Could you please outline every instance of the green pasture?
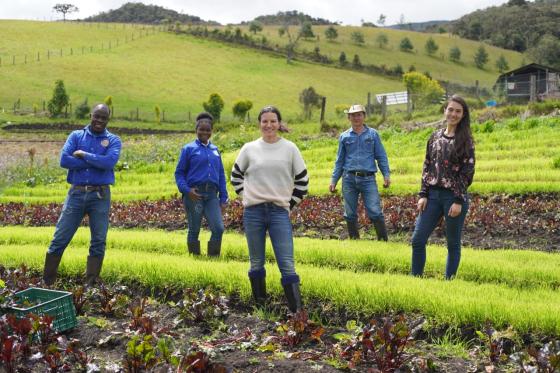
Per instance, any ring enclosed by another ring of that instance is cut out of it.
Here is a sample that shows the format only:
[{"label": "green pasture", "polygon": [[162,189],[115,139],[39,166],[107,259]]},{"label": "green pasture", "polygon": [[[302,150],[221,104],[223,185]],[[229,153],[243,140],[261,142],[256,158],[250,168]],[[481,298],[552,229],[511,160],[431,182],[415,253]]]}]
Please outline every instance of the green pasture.
[{"label": "green pasture", "polygon": [[[19,98],[26,111],[37,105],[42,111],[42,102],[51,98],[55,80],[63,79],[74,108],[87,97],[90,103],[99,102],[110,94],[113,98],[115,116],[133,116],[139,107],[140,118],[153,119],[155,104],[165,111],[165,119],[187,121],[189,112],[194,116],[203,109],[202,104],[212,92],[220,93],[225,102],[224,117],[232,119],[232,103],[238,99],[249,99],[254,103],[252,114],[265,105],[276,104],[288,118],[296,118],[301,112],[299,93],[305,88],[312,86],[328,99],[327,119],[335,117],[334,105],[366,101],[367,93],[398,91],[403,89],[402,81],[337,69],[314,64],[298,62],[288,65],[283,58],[250,49],[164,32],[156,33],[122,44],[122,40],[131,30],[110,27],[106,29],[91,27],[86,24],[19,21],[0,21],[0,33],[3,37],[0,83],[5,93],[0,100],[0,107],[10,109]],[[11,54],[24,55],[56,47],[64,49],[64,56],[38,62],[33,59],[26,64],[11,65]],[[97,38],[99,47],[92,52],[81,55],[81,47],[91,45]],[[112,49],[99,49],[102,41],[107,45],[113,39]],[[121,39],[121,45],[116,46],[116,38]],[[71,47],[75,52],[69,55]],[[68,40],[64,35],[72,35]]]},{"label": "green pasture", "polygon": [[[335,26],[338,32],[338,38],[331,42],[325,36],[325,30],[330,26],[313,26],[313,31],[317,38],[305,39],[300,39],[296,49],[312,53],[316,47],[320,47],[320,53],[327,56],[337,62],[341,52],[345,52],[348,63],[352,63],[354,55],[358,54],[362,64],[384,65],[389,68],[393,68],[399,63],[406,72],[412,64],[420,72],[429,72],[433,78],[459,83],[470,86],[474,86],[477,79],[483,87],[491,88],[500,74],[495,66],[496,61],[500,55],[504,55],[511,69],[520,67],[523,62],[527,63],[523,55],[515,51],[507,50],[484,44],[485,48],[489,55],[489,61],[483,69],[477,68],[472,60],[481,43],[461,38],[450,34],[433,34],[381,28],[342,26]],[[263,31],[256,35],[263,35],[273,44],[286,45],[288,41],[288,36],[279,37],[278,26],[265,26]],[[429,37],[433,37],[439,48],[433,56],[428,55],[425,50],[425,44]],[[410,53],[400,51],[399,44],[404,37],[409,37],[414,47],[414,51]],[[453,62],[449,60],[449,50],[456,45],[461,51],[461,62]],[[361,46],[355,44],[351,38],[351,34],[357,31],[364,35],[365,43]],[[382,33],[388,37],[388,45],[381,49],[375,39]],[[298,33],[294,25],[290,30],[292,35]],[[249,33],[249,26],[241,26],[244,32]]]},{"label": "green pasture", "polygon": [[[481,251],[464,249],[462,262],[457,280],[443,281],[445,248],[431,245],[428,249],[427,278],[415,278],[408,275],[410,248],[404,244],[363,241],[341,243],[335,240],[295,239],[297,270],[302,280],[302,293],[306,299],[329,300],[328,307],[345,308],[352,313],[371,314],[393,311],[417,312],[452,325],[472,324],[478,327],[488,320],[501,329],[510,326],[521,332],[534,331],[558,335],[560,331],[560,302],[558,296],[559,275],[557,270],[560,258],[557,254],[511,250]],[[181,287],[216,286],[229,293],[239,292],[244,299],[250,298],[250,286],[247,278],[248,262],[244,237],[237,234],[225,234],[221,259],[195,258],[186,255],[184,232],[111,230],[102,277],[107,280],[139,281],[149,287]],[[42,268],[46,248],[53,232],[53,228],[0,227],[0,264],[13,266],[23,263],[37,270]],[[84,271],[87,248],[88,228],[81,228],[62,260],[61,271],[62,275],[78,275]],[[271,293],[281,295],[280,278],[269,247],[267,254],[268,259],[267,284]],[[204,233],[202,241],[209,237]]]},{"label": "green pasture", "polygon": [[[560,170],[553,161],[560,157],[558,145],[560,141],[560,120],[556,118],[544,118],[520,123],[519,127],[511,128],[514,119],[496,124],[492,132],[484,132],[485,125],[473,124],[476,146],[476,169],[473,185],[468,189],[472,193],[488,194],[493,193],[508,193],[521,194],[533,192],[560,192]],[[194,134],[169,138],[149,137],[123,150],[121,165],[126,162],[128,170],[116,171],[116,184],[112,190],[113,200],[118,201],[170,198],[177,194],[174,178],[174,171],[181,146],[194,138]],[[420,130],[409,133],[401,133],[390,129],[381,132],[392,170],[392,185],[390,189],[382,189],[381,193],[393,195],[413,194],[418,191],[426,143],[433,129]],[[326,195],[337,151],[337,138],[312,136],[313,131],[318,131],[318,125],[301,124],[292,126],[293,132],[286,136],[298,144],[306,162],[310,177],[309,191],[311,195]],[[63,202],[68,188],[61,169],[57,169],[60,181],[53,184],[29,187],[21,183],[3,188],[0,197],[1,202],[23,202],[32,203]],[[234,149],[258,136],[256,127],[236,132],[215,135],[217,143]],[[238,150],[224,151],[223,158],[227,178],[230,172]],[[231,196],[235,197],[232,187],[228,186]]]}]

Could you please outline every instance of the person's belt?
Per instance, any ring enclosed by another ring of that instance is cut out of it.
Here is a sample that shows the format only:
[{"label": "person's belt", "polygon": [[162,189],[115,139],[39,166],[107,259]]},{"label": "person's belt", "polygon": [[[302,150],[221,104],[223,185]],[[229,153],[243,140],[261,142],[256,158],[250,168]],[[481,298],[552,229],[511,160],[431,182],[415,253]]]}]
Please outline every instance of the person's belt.
[{"label": "person's belt", "polygon": [[360,177],[365,177],[372,176],[376,173],[372,172],[360,171],[348,171],[349,174]]},{"label": "person's belt", "polygon": [[88,192],[91,191],[102,191],[109,187],[108,185],[72,185],[72,189],[75,190]]}]

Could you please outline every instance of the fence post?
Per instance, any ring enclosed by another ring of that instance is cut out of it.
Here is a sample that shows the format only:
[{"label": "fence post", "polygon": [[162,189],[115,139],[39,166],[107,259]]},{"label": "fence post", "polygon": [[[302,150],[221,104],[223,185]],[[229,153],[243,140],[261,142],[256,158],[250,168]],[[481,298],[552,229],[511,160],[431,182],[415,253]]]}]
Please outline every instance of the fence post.
[{"label": "fence post", "polygon": [[479,82],[477,79],[475,82],[475,94],[477,99],[479,99]]},{"label": "fence post", "polygon": [[15,56],[13,56],[13,65],[15,65]]},{"label": "fence post", "polygon": [[530,77],[530,97],[529,101],[533,103],[536,99],[536,77],[533,73]]},{"label": "fence post", "polygon": [[42,103],[43,111],[43,113],[46,109],[46,103],[44,99]]},{"label": "fence post", "polygon": [[382,113],[382,122],[385,122],[387,115],[387,97],[385,94],[382,98],[381,115]]},{"label": "fence post", "polygon": [[37,52],[37,60],[39,63],[40,59],[40,52]]},{"label": "fence post", "polygon": [[407,113],[410,115],[412,113],[413,109],[412,95],[409,89],[407,89]]},{"label": "fence post", "polygon": [[139,109],[137,106],[136,111],[136,119],[138,122],[139,118]]},{"label": "fence post", "polygon": [[27,55],[24,55],[24,64],[27,64]]},{"label": "fence post", "polygon": [[321,109],[320,122],[321,124],[324,122],[325,112],[326,102],[326,98],[324,95],[321,99]]},{"label": "fence post", "polygon": [[70,55],[73,55],[73,48],[70,48],[70,53],[71,51]]},{"label": "fence post", "polygon": [[165,110],[162,110],[162,122],[165,122]]}]

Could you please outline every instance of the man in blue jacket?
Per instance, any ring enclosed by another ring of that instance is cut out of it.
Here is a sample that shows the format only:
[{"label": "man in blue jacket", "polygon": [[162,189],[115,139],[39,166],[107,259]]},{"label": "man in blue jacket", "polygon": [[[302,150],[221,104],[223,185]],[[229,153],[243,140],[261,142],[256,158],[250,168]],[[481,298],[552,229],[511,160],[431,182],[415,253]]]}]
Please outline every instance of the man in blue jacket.
[{"label": "man in blue jacket", "polygon": [[349,109],[345,110],[352,127],[340,135],[337,155],[329,189],[331,193],[336,192],[336,185],[339,179],[343,176],[342,187],[345,211],[344,216],[347,223],[349,238],[358,240],[359,234],[358,217],[357,212],[359,195],[362,195],[367,215],[373,223],[379,240],[387,241],[388,237],[375,175],[379,167],[384,179],[383,185],[386,189],[391,184],[388,158],[380,137],[376,130],[365,125],[365,108],[361,105],[352,105]]},{"label": "man in blue jacket", "polygon": [[107,234],[109,223],[110,197],[110,185],[114,184],[115,178],[113,169],[118,161],[121,149],[121,141],[119,137],[106,130],[111,111],[105,104],[99,104],[92,109],[90,124],[81,130],[73,131],[68,138],[62,150],[60,163],[61,167],[68,169],[67,182],[71,185],[55,230],[54,237],[48,249],[46,256],[43,276],[43,280],[46,285],[52,285],[56,278],[58,267],[64,251],[69,244],[85,215],[88,215],[91,234],[90,247],[86,270],[86,283],[89,287],[94,285],[99,276],[104,258]]}]

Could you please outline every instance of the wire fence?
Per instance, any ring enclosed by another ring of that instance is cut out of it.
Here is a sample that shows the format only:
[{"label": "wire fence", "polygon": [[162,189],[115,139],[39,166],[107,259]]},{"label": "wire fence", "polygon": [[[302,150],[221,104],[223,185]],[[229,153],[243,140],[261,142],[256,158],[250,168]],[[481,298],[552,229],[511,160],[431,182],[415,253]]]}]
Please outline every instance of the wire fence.
[{"label": "wire fence", "polygon": [[138,24],[119,24],[80,22],[72,22],[68,21],[66,22],[89,28],[124,30],[120,37],[100,41],[95,44],[67,46],[59,48],[48,48],[27,53],[19,54],[5,54],[0,53],[0,68],[8,68],[11,66],[18,66],[36,63],[42,63],[50,61],[51,59],[102,52],[111,50],[118,47],[164,31],[166,30],[166,26],[157,26]]}]

